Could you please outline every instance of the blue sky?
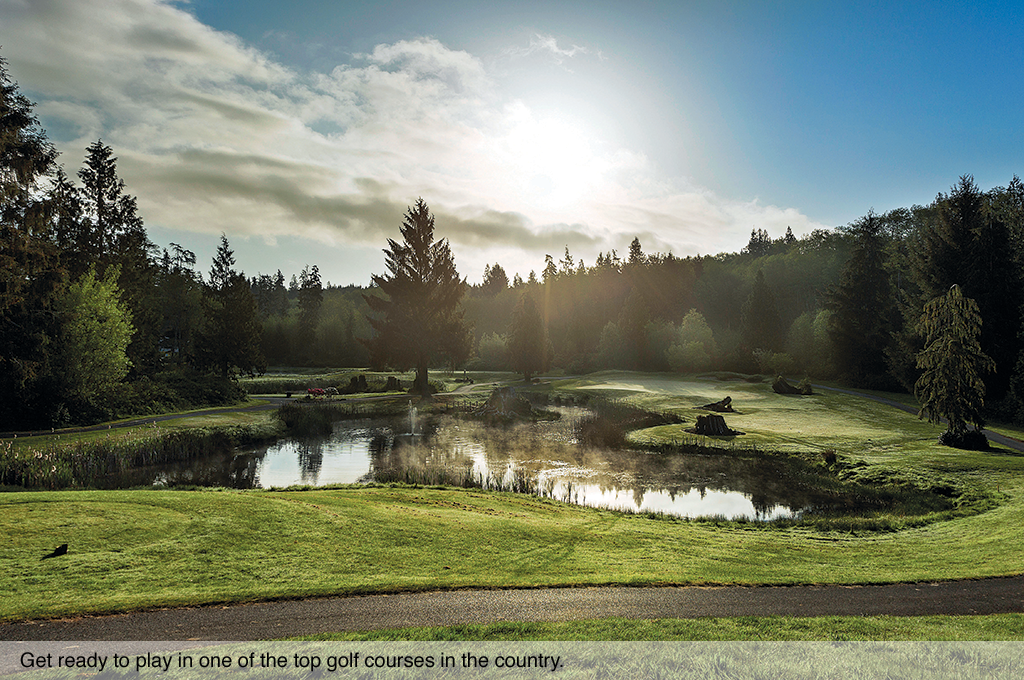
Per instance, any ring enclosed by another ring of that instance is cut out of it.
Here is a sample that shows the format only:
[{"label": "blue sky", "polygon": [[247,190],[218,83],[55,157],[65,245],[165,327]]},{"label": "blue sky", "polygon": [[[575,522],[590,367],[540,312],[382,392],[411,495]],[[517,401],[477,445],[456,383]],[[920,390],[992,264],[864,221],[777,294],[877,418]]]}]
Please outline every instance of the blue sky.
[{"label": "blue sky", "polygon": [[382,273],[385,239],[397,237],[402,212],[421,195],[437,214],[437,236],[450,239],[460,273],[477,282],[486,263],[500,262],[510,274],[542,269],[545,252],[559,259],[566,248],[590,265],[600,250],[624,252],[635,235],[647,249],[686,255],[740,250],[754,227],[779,237],[789,225],[798,235],[847,223],[868,212],[927,202],[969,173],[983,189],[1006,184],[1020,168],[1024,114],[1024,26],[1017,3],[645,2],[321,2],[101,0],[0,0],[0,51],[74,173],[87,145],[99,137],[113,146],[129,191],[137,195],[152,238],[160,245],[179,242],[208,263],[220,233],[227,234],[246,273],[298,270],[313,263],[334,283],[367,283],[371,273]]}]

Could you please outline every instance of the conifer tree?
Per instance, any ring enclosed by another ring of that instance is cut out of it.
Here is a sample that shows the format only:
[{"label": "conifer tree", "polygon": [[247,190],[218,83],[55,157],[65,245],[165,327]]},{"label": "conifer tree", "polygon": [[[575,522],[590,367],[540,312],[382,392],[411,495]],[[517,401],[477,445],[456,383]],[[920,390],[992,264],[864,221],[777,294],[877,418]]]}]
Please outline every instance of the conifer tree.
[{"label": "conifer tree", "polygon": [[932,220],[921,229],[912,261],[917,282],[923,292],[924,301],[943,295],[954,283],[962,287],[963,295],[975,301],[987,324],[980,340],[982,350],[996,362],[997,371],[985,378],[988,397],[998,400],[1006,396],[1019,351],[1018,335],[1023,321],[1021,310],[1024,305],[1024,287],[1005,210],[978,188],[971,176],[964,175],[949,193],[937,195]]},{"label": "conifer tree", "polygon": [[995,369],[995,363],[982,351],[979,341],[982,323],[977,303],[963,295],[958,285],[953,285],[946,294],[935,298],[926,305],[919,323],[919,330],[926,339],[925,349],[918,354],[918,367],[924,371],[915,385],[915,394],[921,403],[920,416],[937,423],[944,417],[948,422],[947,431],[939,441],[951,445],[967,448],[972,438],[968,433],[968,422],[972,422],[979,431],[984,425],[982,414],[985,391],[982,374]]},{"label": "conifer tree", "polygon": [[37,424],[47,424],[51,392],[34,385],[46,368],[55,323],[49,309],[67,279],[55,247],[46,237],[49,206],[42,190],[47,179],[53,175],[57,153],[33,113],[31,104],[9,77],[5,60],[0,57],[0,395],[0,425],[22,428]]},{"label": "conifer tree", "polygon": [[774,295],[765,280],[763,270],[758,269],[751,293],[743,307],[742,314],[742,333],[744,344],[750,349],[765,349],[773,351],[780,351],[784,339],[783,330]]},{"label": "conifer tree", "polygon": [[214,258],[204,300],[206,318],[200,338],[199,364],[204,367],[214,369],[224,378],[235,376],[236,372],[249,375],[262,374],[266,369],[266,361],[261,349],[262,327],[256,302],[249,283],[244,275],[234,270],[234,255],[225,236],[223,234]]},{"label": "conifer tree", "polygon": [[540,312],[532,296],[527,292],[523,292],[512,315],[507,335],[507,352],[513,369],[523,374],[525,382],[529,382],[534,374],[546,368],[546,355],[547,339]]},{"label": "conifer tree", "polygon": [[459,277],[447,239],[434,241],[434,217],[421,197],[406,213],[400,230],[402,243],[388,238],[389,248],[384,250],[387,275],[373,275],[372,281],[384,296],[363,295],[373,314],[369,319],[374,335],[365,342],[371,353],[371,363],[375,365],[390,365],[401,369],[416,368],[413,390],[425,396],[429,394],[428,369],[434,362],[443,357],[456,364],[468,357],[471,339],[459,305],[468,285]]},{"label": "conifer tree", "polygon": [[886,350],[892,343],[892,334],[896,309],[888,272],[885,267],[885,240],[883,236],[883,223],[872,210],[851,227],[855,245],[850,258],[843,270],[839,284],[828,293],[826,307],[834,313],[829,317],[828,332],[835,352],[834,359],[841,374],[850,381],[867,386],[881,386],[887,373]]}]

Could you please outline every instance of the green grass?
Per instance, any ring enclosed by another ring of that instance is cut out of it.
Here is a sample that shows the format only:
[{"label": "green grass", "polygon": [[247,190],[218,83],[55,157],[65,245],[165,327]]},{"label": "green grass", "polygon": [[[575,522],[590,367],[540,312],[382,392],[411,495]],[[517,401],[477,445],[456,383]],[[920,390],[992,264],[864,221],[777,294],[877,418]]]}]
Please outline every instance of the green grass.
[{"label": "green grass", "polygon": [[[10,443],[12,450],[35,448],[39,449],[56,442],[63,444],[82,442],[96,442],[112,438],[116,439],[131,435],[146,434],[201,428],[256,427],[264,425],[272,419],[272,413],[264,411],[235,411],[231,409],[264,404],[265,400],[251,400],[250,402],[234,407],[218,407],[165,414],[144,420],[140,424],[126,427],[117,427],[118,423],[136,421],[140,418],[132,418],[103,424],[110,428],[102,427],[81,432],[64,431],[58,430],[54,433],[0,440],[0,444]],[[155,417],[175,416],[166,420],[155,421]]]},{"label": "green grass", "polygon": [[[807,396],[779,395],[773,392],[769,382],[749,382],[730,375],[720,377],[618,372],[597,373],[583,378],[555,382],[556,389],[580,391],[608,398],[625,400],[646,408],[674,413],[685,419],[686,423],[645,429],[633,433],[631,440],[639,444],[657,444],[694,440],[695,436],[684,432],[702,412],[695,407],[731,396],[736,413],[723,414],[729,426],[746,434],[729,438],[698,437],[704,445],[723,448],[750,448],[787,452],[818,452],[834,448],[838,453],[868,460],[890,460],[896,457],[916,463],[920,455],[933,459],[963,457],[965,453],[936,445],[936,440],[944,428],[888,405],[848,394],[822,390]],[[916,403],[911,395],[870,392],[912,406]],[[1015,437],[1023,436],[1018,428],[995,426],[993,430]]]},{"label": "green grass", "polygon": [[294,639],[325,641],[721,641],[1016,641],[1024,639],[1024,614],[1002,614],[986,616],[927,616],[907,617],[885,616],[851,617],[739,617],[637,620],[618,618],[563,622],[507,622],[439,627],[421,627],[316,635]]},{"label": "green grass", "polygon": [[[897,533],[851,535],[769,527],[662,520],[567,505],[523,495],[441,489],[380,487],[282,492],[175,491],[148,490],[10,493],[0,495],[0,533],[8,538],[0,548],[0,620],[123,611],[131,609],[329,595],[478,587],[520,587],[584,585],[881,583],[987,577],[1021,573],[1019,546],[1024,544],[1024,493],[1015,487],[1010,501],[989,512]],[[40,562],[40,557],[65,541],[71,545],[68,556]]]}]

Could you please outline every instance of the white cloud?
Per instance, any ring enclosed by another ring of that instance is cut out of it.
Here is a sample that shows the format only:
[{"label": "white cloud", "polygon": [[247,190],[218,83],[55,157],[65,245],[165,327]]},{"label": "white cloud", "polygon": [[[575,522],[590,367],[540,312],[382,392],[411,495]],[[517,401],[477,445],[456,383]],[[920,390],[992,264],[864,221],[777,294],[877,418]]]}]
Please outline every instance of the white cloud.
[{"label": "white cloud", "polygon": [[[421,195],[438,215],[438,236],[450,238],[463,272],[477,277],[484,264],[523,250],[508,272],[541,268],[545,251],[559,256],[565,245],[591,263],[598,251],[623,250],[639,234],[647,251],[671,250],[678,255],[740,249],[753,225],[780,234],[788,224],[799,234],[817,227],[796,210],[726,199],[684,182],[661,178],[642,153],[604,144],[583,122],[569,116],[540,116],[502,91],[479,58],[427,38],[380,45],[325,73],[297,73],[228,34],[212,30],[176,6],[155,0],[0,0],[5,35],[2,52],[15,78],[39,103],[36,111],[52,127],[65,132],[58,144],[72,175],[89,143],[100,137],[113,146],[120,169],[147,222],[171,229],[264,238],[293,234],[335,245],[380,245],[396,235],[403,211]],[[528,49],[567,59],[588,51],[580,47],[562,48],[552,37],[536,36]],[[367,279],[361,271],[350,280]]]}]

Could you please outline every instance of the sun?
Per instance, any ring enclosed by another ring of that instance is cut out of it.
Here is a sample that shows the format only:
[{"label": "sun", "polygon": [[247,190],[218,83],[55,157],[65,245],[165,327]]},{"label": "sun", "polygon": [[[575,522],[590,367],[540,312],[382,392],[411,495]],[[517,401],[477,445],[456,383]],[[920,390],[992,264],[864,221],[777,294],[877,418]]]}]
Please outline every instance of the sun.
[{"label": "sun", "polygon": [[595,147],[597,142],[585,123],[563,115],[536,116],[523,109],[516,112],[502,144],[510,174],[509,178],[521,199],[534,207],[556,209],[572,206],[584,199],[596,188],[608,164],[601,159]]}]

